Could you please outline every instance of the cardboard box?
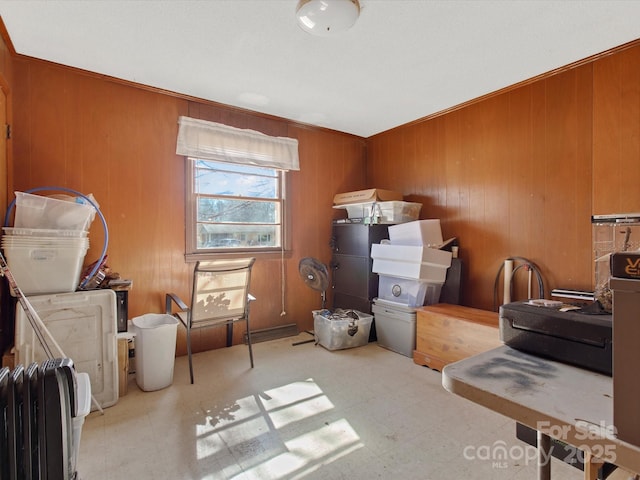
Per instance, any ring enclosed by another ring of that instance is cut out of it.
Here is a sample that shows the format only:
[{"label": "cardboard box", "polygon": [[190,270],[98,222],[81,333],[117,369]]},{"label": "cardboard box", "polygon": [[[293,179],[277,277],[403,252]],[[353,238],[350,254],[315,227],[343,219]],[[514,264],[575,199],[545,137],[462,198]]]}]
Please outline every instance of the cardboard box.
[{"label": "cardboard box", "polygon": [[336,194],[334,197],[334,205],[338,205],[352,203],[377,202],[384,201],[402,201],[403,197],[402,193],[388,190],[377,189],[373,188],[374,189],[369,189]]},{"label": "cardboard box", "polygon": [[610,260],[611,275],[614,277],[634,279],[640,279],[640,253],[636,252],[616,252],[611,255]]}]

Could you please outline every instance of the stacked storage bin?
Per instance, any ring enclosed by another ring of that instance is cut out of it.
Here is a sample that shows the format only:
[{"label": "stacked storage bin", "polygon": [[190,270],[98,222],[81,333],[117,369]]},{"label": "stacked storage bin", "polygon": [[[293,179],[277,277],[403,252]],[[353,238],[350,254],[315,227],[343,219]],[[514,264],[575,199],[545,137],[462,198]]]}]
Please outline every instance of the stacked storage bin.
[{"label": "stacked storage bin", "polygon": [[380,223],[387,224],[409,222],[417,219],[421,210],[422,204],[413,202],[397,201],[386,201],[382,202],[365,202],[339,205],[335,205],[333,208],[347,209],[348,219],[362,219],[363,223],[372,224]]},{"label": "stacked storage bin", "polygon": [[380,345],[412,358],[415,347],[415,326],[416,308],[428,304],[438,303],[442,287],[446,279],[447,269],[451,266],[452,252],[440,250],[443,241],[439,219],[431,219],[411,222],[389,226],[389,243],[373,244],[371,252],[373,262],[372,271],[379,274],[379,285],[378,298],[374,300],[373,310],[378,341]]},{"label": "stacked storage bin", "polygon": [[71,201],[20,192],[16,192],[16,206],[14,228],[3,227],[4,233],[1,244],[9,267],[18,285],[25,295],[37,295],[55,293],[75,292],[78,285],[85,256],[89,247],[88,228],[95,216],[96,211],[93,206]]}]

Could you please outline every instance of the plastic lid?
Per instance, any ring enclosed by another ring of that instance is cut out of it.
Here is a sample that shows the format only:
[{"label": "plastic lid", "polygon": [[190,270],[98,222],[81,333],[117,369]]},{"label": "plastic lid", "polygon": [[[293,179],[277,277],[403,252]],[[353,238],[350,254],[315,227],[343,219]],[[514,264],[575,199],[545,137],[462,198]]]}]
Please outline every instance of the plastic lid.
[{"label": "plastic lid", "polygon": [[27,236],[46,237],[86,237],[89,233],[85,230],[71,230],[49,229],[20,228],[10,227],[3,227],[3,230],[6,235]]},{"label": "plastic lid", "polygon": [[384,299],[378,298],[374,298],[373,301],[374,304],[379,306],[394,309],[406,313],[415,313],[418,307],[412,307],[402,303]]}]

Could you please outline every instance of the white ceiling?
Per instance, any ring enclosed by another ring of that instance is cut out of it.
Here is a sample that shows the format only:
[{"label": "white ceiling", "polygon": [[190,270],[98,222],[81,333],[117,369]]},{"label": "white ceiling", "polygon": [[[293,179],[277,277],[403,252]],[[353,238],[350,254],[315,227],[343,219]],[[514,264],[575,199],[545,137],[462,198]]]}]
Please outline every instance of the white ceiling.
[{"label": "white ceiling", "polygon": [[334,37],[312,37],[297,26],[294,15],[297,0],[202,0],[198,1],[106,0],[0,0],[0,14],[18,53],[196,97],[366,137],[440,111],[636,39],[640,37],[640,1],[518,0],[361,0],[362,12],[354,28]]}]

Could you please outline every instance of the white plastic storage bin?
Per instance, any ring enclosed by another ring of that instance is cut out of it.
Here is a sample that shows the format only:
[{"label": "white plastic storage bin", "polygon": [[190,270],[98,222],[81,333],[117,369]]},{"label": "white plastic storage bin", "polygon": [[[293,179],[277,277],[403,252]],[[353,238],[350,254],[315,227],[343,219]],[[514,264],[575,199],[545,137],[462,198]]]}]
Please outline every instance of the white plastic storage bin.
[{"label": "white plastic storage bin", "polygon": [[451,252],[429,247],[422,245],[407,245],[383,244],[372,244],[371,257],[375,259],[377,258],[382,259],[400,261],[400,262],[427,263],[449,267],[451,264],[452,253]]},{"label": "white plastic storage bin", "polygon": [[21,192],[15,192],[16,198],[15,216],[14,227],[20,228],[75,230],[87,230],[94,218],[96,211],[93,206],[49,197]]},{"label": "white plastic storage bin", "polygon": [[392,260],[378,259],[374,259],[372,265],[372,272],[392,276],[401,277],[429,282],[442,283],[446,280],[447,267],[445,266],[426,263],[408,262],[401,262]]},{"label": "white plastic storage bin", "polygon": [[371,256],[373,259],[372,272],[380,274],[415,279],[419,279],[435,283],[445,283],[447,270],[451,266],[452,252],[422,246],[413,246],[382,244],[372,244]]},{"label": "white plastic storage bin", "polygon": [[416,203],[400,201],[390,201],[388,202],[379,202],[378,205],[380,209],[381,219],[381,223],[401,223],[414,221],[418,219],[422,205],[421,203]]},{"label": "white plastic storage bin", "polygon": [[408,357],[413,357],[413,352],[416,347],[416,313],[415,308],[408,307],[385,302],[384,300],[376,299],[372,307],[375,321],[377,340],[378,344],[383,347]]},{"label": "white plastic storage bin", "polygon": [[[321,310],[313,310],[314,324],[314,332],[316,343],[321,345],[329,350],[335,350],[351,348],[365,345],[368,343],[373,316],[356,311],[359,320],[351,319],[332,319],[321,315]],[[354,332],[355,326],[358,329]]]},{"label": "white plastic storage bin", "polygon": [[383,275],[379,275],[379,286],[378,295],[381,299],[412,307],[416,307],[438,303],[443,283],[436,283],[419,280]]},{"label": "white plastic storage bin", "polygon": [[377,202],[361,202],[363,203],[342,204],[334,205],[333,209],[343,209],[347,210],[347,218],[371,218],[375,216],[377,211]]},{"label": "white plastic storage bin", "polygon": [[18,285],[25,295],[38,295],[56,293],[74,292],[78,285],[85,256],[88,249],[88,241],[85,245],[71,246],[50,246],[10,245],[3,240],[2,244],[8,265]]},{"label": "white plastic storage bin", "polygon": [[410,222],[416,220],[419,216],[422,204],[418,203],[399,201],[389,201],[385,202],[370,202],[336,205],[332,208],[346,209],[348,218],[362,218],[371,219],[371,223],[395,223]]},{"label": "white plastic storage bin", "polygon": [[389,237],[391,244],[404,245],[413,245],[440,246],[443,242],[441,227],[439,219],[428,219],[426,220],[421,220],[395,225],[389,227]]},{"label": "white plastic storage bin", "polygon": [[178,319],[170,315],[149,313],[132,319],[133,329],[136,336],[135,342],[136,370],[136,383],[144,391],[153,391],[165,388],[172,384],[174,368]]}]

